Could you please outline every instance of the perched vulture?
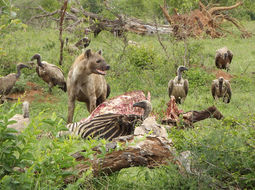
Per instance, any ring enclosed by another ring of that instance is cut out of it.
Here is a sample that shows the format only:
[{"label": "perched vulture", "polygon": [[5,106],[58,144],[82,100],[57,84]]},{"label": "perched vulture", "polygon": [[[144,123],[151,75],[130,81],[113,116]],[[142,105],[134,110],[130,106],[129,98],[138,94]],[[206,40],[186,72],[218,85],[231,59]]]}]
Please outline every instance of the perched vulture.
[{"label": "perched vulture", "polygon": [[65,93],[67,89],[66,87],[66,83],[63,72],[60,68],[55,65],[48,63],[45,61],[41,61],[41,57],[40,54],[36,54],[31,58],[31,62],[32,61],[36,59],[37,61],[36,71],[39,77],[41,78],[47,83],[49,87],[49,91],[52,92],[52,87],[58,85],[60,89],[62,89]]},{"label": "perched vulture", "polygon": [[230,102],[231,96],[232,95],[231,86],[229,81],[224,79],[223,77],[219,77],[218,79],[213,80],[211,88],[212,95],[214,99],[217,99],[222,97],[223,98],[223,102],[228,103]]},{"label": "perched vulture", "polygon": [[174,96],[177,104],[178,102],[179,104],[183,103],[188,93],[189,84],[187,79],[183,79],[182,76],[182,72],[189,69],[185,68],[187,67],[181,66],[177,68],[177,76],[173,79],[169,81],[168,86],[168,90],[169,98],[171,98],[171,96]]},{"label": "perched vulture", "polygon": [[215,62],[216,67],[220,69],[227,69],[225,70],[229,71],[230,64],[232,60],[233,56],[233,54],[230,50],[229,51],[227,47],[222,47],[224,48],[219,49],[216,51]]},{"label": "perched vulture", "polygon": [[24,68],[30,68],[30,67],[21,63],[20,63],[16,65],[17,69],[17,73],[13,73],[9,74],[8,75],[4,77],[0,77],[0,102],[2,103],[4,100],[4,96],[8,95],[10,93],[16,82],[19,78],[21,74],[21,69]]}]

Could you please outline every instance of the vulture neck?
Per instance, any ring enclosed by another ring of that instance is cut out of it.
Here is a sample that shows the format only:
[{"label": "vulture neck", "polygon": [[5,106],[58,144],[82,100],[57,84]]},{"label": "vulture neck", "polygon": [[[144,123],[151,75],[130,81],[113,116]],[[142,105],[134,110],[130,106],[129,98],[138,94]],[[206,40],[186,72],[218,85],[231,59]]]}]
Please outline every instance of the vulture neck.
[{"label": "vulture neck", "polygon": [[38,56],[37,61],[38,66],[42,67],[41,57],[39,57]]},{"label": "vulture neck", "polygon": [[20,77],[21,73],[21,68],[19,67],[17,67],[17,71],[16,78],[18,79]]},{"label": "vulture neck", "polygon": [[177,72],[178,76],[178,82],[180,82],[182,77],[182,71],[178,70],[178,74]]},{"label": "vulture neck", "polygon": [[148,117],[152,109],[151,106],[147,105],[144,110],[143,119],[144,120]]},{"label": "vulture neck", "polygon": [[219,81],[219,91],[221,95],[222,93],[222,91],[223,81]]}]

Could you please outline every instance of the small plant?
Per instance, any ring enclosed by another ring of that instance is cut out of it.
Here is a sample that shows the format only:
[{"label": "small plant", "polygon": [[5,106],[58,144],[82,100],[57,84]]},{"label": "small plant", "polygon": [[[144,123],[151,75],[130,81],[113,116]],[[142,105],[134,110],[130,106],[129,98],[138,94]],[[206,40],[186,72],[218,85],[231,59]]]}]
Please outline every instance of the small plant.
[{"label": "small plant", "polygon": [[149,48],[133,46],[128,46],[127,52],[127,56],[129,63],[129,64],[141,69],[153,69],[154,62],[156,61],[156,52]]}]

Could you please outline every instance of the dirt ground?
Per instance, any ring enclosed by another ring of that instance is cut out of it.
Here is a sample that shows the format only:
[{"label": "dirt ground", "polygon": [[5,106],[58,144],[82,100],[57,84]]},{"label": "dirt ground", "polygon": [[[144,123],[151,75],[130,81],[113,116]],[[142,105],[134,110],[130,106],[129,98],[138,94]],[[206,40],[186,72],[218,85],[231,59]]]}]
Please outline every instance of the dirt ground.
[{"label": "dirt ground", "polygon": [[35,101],[40,102],[56,102],[57,100],[57,98],[47,92],[46,92],[36,84],[31,82],[27,82],[27,86],[29,86],[29,90],[27,90],[23,93],[13,93],[7,96],[10,98],[13,98],[15,100],[19,98],[20,98],[22,102],[25,101],[31,102]]},{"label": "dirt ground", "polygon": [[220,70],[216,70],[212,72],[215,74],[216,78],[222,77],[227,80],[232,80],[230,79],[234,78],[234,76],[224,71]]}]

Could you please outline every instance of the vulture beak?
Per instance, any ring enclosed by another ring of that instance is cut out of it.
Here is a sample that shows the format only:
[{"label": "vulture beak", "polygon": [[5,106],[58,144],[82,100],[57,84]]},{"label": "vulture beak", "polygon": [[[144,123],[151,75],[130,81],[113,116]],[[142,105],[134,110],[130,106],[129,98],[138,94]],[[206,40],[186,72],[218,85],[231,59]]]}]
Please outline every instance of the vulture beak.
[{"label": "vulture beak", "polygon": [[145,108],[145,104],[146,105],[144,101],[140,101],[140,102],[135,103],[134,102],[133,107],[136,107]]}]

